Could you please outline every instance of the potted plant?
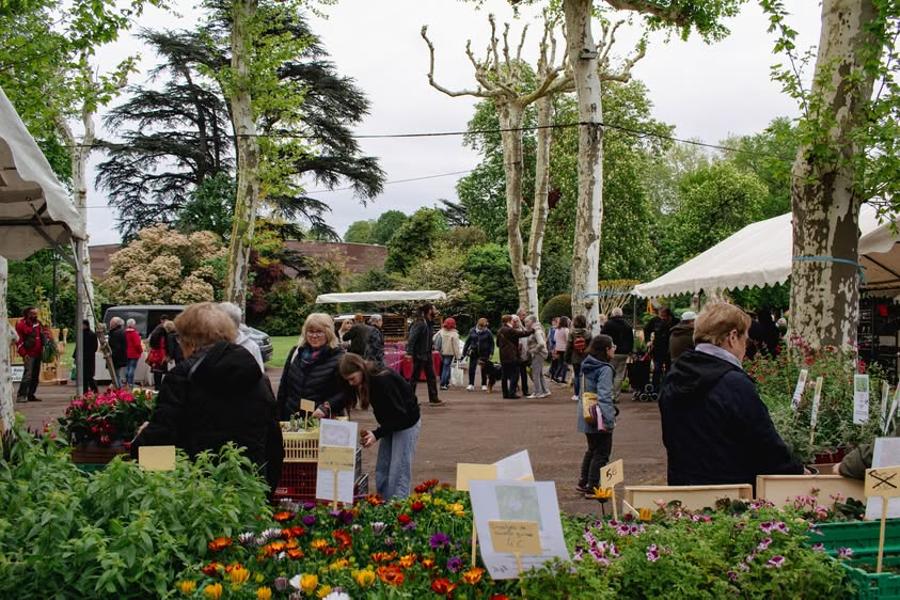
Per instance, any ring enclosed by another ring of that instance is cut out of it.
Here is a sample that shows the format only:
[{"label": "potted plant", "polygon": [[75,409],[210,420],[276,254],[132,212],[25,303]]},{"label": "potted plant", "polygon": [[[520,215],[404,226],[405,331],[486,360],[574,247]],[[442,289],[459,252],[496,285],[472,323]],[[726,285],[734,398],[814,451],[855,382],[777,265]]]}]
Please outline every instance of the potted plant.
[{"label": "potted plant", "polygon": [[60,431],[68,440],[72,448],[72,459],[74,463],[107,464],[114,456],[129,452],[129,445],[140,425],[149,418],[153,407],[154,394],[151,390],[137,389],[130,391],[112,388],[100,394],[89,392],[72,400],[66,410],[64,417],[59,418]]}]

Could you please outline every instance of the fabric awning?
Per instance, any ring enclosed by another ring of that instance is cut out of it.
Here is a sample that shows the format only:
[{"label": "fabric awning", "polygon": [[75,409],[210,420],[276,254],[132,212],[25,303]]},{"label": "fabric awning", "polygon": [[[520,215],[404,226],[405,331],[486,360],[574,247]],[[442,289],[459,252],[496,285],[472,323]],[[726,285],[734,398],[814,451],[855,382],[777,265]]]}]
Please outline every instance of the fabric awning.
[{"label": "fabric awning", "polygon": [[1,88],[0,90],[0,256],[12,259],[25,258],[39,249],[54,245],[67,244],[72,238],[85,239],[85,224],[72,202],[68,192],[55,175],[49,163]]},{"label": "fabric awning", "polygon": [[[786,282],[791,274],[792,260],[792,231],[791,212],[777,217],[749,225],[692,259],[654,280],[635,287],[634,294],[643,297],[668,297],[682,294],[762,287]],[[879,223],[875,207],[863,205],[860,215],[861,240],[859,245],[860,263],[864,268],[865,286],[880,290],[891,285],[900,290],[900,252],[896,245],[897,237],[892,230],[891,222]]]},{"label": "fabric awning", "polygon": [[317,296],[316,303],[352,303],[375,302],[402,302],[411,301],[442,300],[446,299],[446,295],[443,291],[431,290],[409,291],[374,291],[354,293],[336,293],[324,294]]}]

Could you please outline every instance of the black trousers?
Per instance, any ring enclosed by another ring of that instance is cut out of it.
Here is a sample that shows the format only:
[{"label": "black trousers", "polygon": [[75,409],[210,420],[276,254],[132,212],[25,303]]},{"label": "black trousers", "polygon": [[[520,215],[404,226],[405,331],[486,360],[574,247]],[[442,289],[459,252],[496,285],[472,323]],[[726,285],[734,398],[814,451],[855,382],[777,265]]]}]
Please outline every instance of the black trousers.
[{"label": "black trousers", "polygon": [[519,364],[518,362],[508,363],[501,363],[502,378],[501,381],[502,393],[504,398],[509,398],[515,396],[517,391],[517,383],[520,376]]},{"label": "black trousers", "polygon": [[600,469],[607,464],[611,453],[612,441],[612,432],[599,432],[597,433],[585,433],[588,446],[582,461],[579,484],[592,489],[599,486]]},{"label": "black trousers", "polygon": [[671,368],[671,359],[668,353],[656,356],[655,354],[653,358],[654,368],[652,376],[652,380],[654,391],[658,393],[660,390],[660,385],[665,373]]},{"label": "black trousers", "polygon": [[94,356],[91,356],[90,359],[85,359],[82,365],[83,377],[83,392],[85,393],[89,391],[98,392],[98,387],[95,381],[95,367]]},{"label": "black trousers", "polygon": [[412,370],[410,384],[414,392],[421,373],[424,369],[428,390],[429,402],[438,402],[438,394],[436,378],[431,357],[427,359],[420,359],[414,357]]},{"label": "black trousers", "polygon": [[469,385],[475,386],[476,374],[475,376],[476,366],[480,368],[481,382],[482,387],[488,385],[488,378],[489,370],[493,368],[493,362],[489,359],[480,359],[476,356],[471,356],[469,359],[469,371],[468,375],[469,379]]},{"label": "black trousers", "polygon": [[31,400],[35,397],[35,393],[39,383],[41,367],[41,356],[34,357],[26,356],[23,357],[24,367],[24,371],[22,379],[18,388],[17,399],[22,400]]},{"label": "black trousers", "polygon": [[519,370],[523,395],[529,395],[528,382],[529,379],[528,374],[528,367],[526,363],[522,362],[519,366]]}]

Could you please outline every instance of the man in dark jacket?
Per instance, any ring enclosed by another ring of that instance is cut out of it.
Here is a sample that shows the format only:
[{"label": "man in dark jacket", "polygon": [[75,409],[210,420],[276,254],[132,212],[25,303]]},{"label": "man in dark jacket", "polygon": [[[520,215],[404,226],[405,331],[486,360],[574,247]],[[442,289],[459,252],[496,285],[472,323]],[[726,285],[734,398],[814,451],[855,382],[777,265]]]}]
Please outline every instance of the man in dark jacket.
[{"label": "man in dark jacket", "polygon": [[663,439],[668,454],[668,485],[697,485],[747,483],[754,485],[758,474],[799,474],[804,472],[802,464],[795,460],[774,427],[765,404],[761,400],[751,378],[742,370],[741,361],[745,353],[750,319],[736,306],[718,302],[704,309],[695,322],[696,349],[687,351],[674,364],[664,383],[659,399]]},{"label": "man in dark jacket", "polygon": [[611,363],[615,370],[615,376],[613,386],[614,401],[621,392],[622,382],[626,374],[626,366],[628,357],[632,353],[634,344],[634,331],[632,327],[624,318],[622,308],[616,307],[611,310],[610,317],[602,329],[602,333],[611,337],[615,347],[614,355]]},{"label": "man in dark jacket", "polygon": [[517,393],[517,383],[520,375],[519,370],[520,359],[519,340],[531,335],[531,329],[521,329],[516,326],[513,315],[504,315],[501,320],[502,325],[497,335],[497,344],[499,351],[502,373],[501,385],[504,398],[515,399],[520,397]]},{"label": "man in dark jacket", "polygon": [[[98,339],[96,334],[91,330],[89,321],[85,318],[82,323],[83,327],[83,360],[82,364],[83,382],[83,393],[89,391],[98,392],[98,387],[95,381],[95,365],[96,355],[98,348]],[[73,353],[73,358],[77,357],[77,349]]]},{"label": "man in dark jacket", "polygon": [[357,313],[354,317],[354,324],[348,332],[343,335],[342,341],[349,342],[349,346],[348,351],[359,356],[365,356],[366,350],[366,345],[368,341],[370,333],[370,327],[366,324],[364,315]]},{"label": "man in dark jacket", "polygon": [[117,382],[120,387],[125,383],[125,371],[127,363],[127,346],[124,328],[124,321],[118,317],[113,317],[110,321],[109,326],[109,330],[107,338],[114,369],[115,369],[115,378],[112,373],[110,375],[113,380]]},{"label": "man in dark jacket", "polygon": [[428,387],[429,405],[438,406],[445,404],[438,397],[437,383],[432,358],[432,340],[434,333],[432,324],[435,314],[435,310],[433,304],[427,303],[420,307],[416,320],[409,331],[406,348],[406,354],[413,362],[410,384],[414,392],[420,374],[424,371]]},{"label": "man in dark jacket", "polygon": [[670,335],[670,358],[673,363],[685,352],[694,348],[695,346],[693,339],[694,331],[694,322],[697,314],[692,311],[686,311],[682,316],[679,324],[672,328]]},{"label": "man in dark jacket", "polygon": [[647,341],[653,359],[654,367],[652,378],[653,387],[658,393],[663,375],[669,370],[671,363],[669,346],[671,329],[678,324],[678,320],[674,318],[671,311],[667,306],[659,309],[659,315],[653,318],[644,328],[645,341]]},{"label": "man in dark jacket", "polygon": [[380,366],[384,367],[384,335],[382,330],[383,324],[383,317],[379,314],[375,314],[370,317],[367,343],[363,357],[367,360],[372,362]]}]

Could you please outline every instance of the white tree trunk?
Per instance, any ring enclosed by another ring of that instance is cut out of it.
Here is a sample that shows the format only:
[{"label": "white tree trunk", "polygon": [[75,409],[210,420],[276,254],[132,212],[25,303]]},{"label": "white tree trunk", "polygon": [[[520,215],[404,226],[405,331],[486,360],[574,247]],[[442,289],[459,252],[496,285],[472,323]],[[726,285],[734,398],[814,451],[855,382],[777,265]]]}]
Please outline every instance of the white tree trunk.
[{"label": "white tree trunk", "polygon": [[520,227],[523,194],[522,187],[524,168],[523,133],[521,129],[524,116],[524,109],[515,102],[497,101],[496,106],[502,131],[501,136],[503,148],[505,181],[505,191],[507,215],[507,229],[509,252],[513,277],[516,284],[520,307],[528,307],[528,296],[522,237]]},{"label": "white tree trunk", "polygon": [[572,296],[572,315],[584,314],[596,334],[598,330],[598,299],[599,255],[603,206],[602,191],[602,118],[601,83],[598,73],[598,50],[591,31],[592,0],[564,0],[563,4],[568,42],[569,61],[573,70],[578,106],[579,122],[578,165],[578,188],[572,270],[573,281]]},{"label": "white tree trunk", "polygon": [[10,354],[9,355],[10,341],[11,337],[9,331],[7,300],[7,260],[0,255],[0,434],[10,429],[14,421],[14,412]]},{"label": "white tree trunk", "polygon": [[863,150],[854,134],[864,118],[865,104],[871,96],[874,81],[862,71],[865,49],[874,42],[867,28],[876,15],[872,0],[824,0],[822,10],[822,25],[812,95],[821,101],[821,114],[835,117],[821,136],[836,156],[824,159],[809,146],[799,148],[792,170],[793,251],[791,297],[791,329],[814,347],[826,346],[849,347],[855,344],[858,324],[859,270],[853,263],[858,262],[858,223],[861,200],[858,186],[857,159]]},{"label": "white tree trunk", "polygon": [[246,302],[251,243],[253,238],[259,195],[259,149],[250,86],[250,28],[257,9],[257,0],[235,0],[233,7],[233,17],[231,41],[232,51],[232,66],[234,84],[230,99],[233,127],[236,137],[237,159],[237,186],[233,225],[228,256],[225,298],[244,309]]},{"label": "white tree trunk", "polygon": [[553,110],[552,97],[546,96],[537,101],[537,115],[535,185],[527,260],[523,270],[526,285],[527,305],[528,313],[539,316],[538,281],[541,268],[542,249],[549,208],[548,202],[550,173],[550,159],[552,132],[550,126],[552,122]]}]

